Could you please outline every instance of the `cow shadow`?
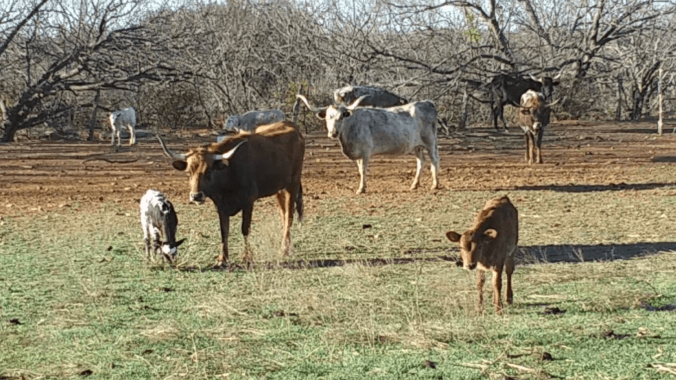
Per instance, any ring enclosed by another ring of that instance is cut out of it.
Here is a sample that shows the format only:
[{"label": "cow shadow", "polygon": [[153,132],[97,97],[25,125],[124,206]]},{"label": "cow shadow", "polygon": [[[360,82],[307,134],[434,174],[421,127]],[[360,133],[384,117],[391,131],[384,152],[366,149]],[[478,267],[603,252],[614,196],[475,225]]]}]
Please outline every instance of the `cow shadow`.
[{"label": "cow shadow", "polygon": [[[676,242],[640,242],[627,244],[573,244],[520,246],[516,255],[517,265],[535,265],[553,263],[576,263],[624,260],[652,255],[661,252],[676,251]],[[248,267],[244,264],[238,263],[231,263],[226,267],[201,268],[195,267],[183,267],[177,269],[185,272],[238,271],[254,269],[259,270],[276,270],[281,269],[294,270],[332,268],[350,265],[376,266],[403,265],[418,263],[431,263],[452,262],[459,266],[463,265],[458,254],[458,248],[453,246],[441,249],[412,249],[404,253],[409,257],[377,258],[349,259],[327,259],[276,261],[256,262]],[[434,255],[419,258],[414,256],[422,253]]]},{"label": "cow shadow", "polygon": [[593,262],[623,260],[651,255],[661,252],[676,250],[676,242],[637,242],[639,243],[621,244],[576,244],[520,246],[517,255],[517,261],[523,265],[533,264],[556,263],[564,262],[571,263]]},{"label": "cow shadow", "polygon": [[671,163],[675,163],[676,161],[676,156],[657,156],[653,158],[653,162]]},{"label": "cow shadow", "polygon": [[523,186],[518,186],[512,189],[514,190],[537,191],[546,190],[560,192],[581,193],[588,192],[611,191],[636,190],[650,190],[668,187],[676,187],[676,182],[659,182],[657,183],[651,183],[629,184],[624,183],[601,185],[576,185],[572,184],[566,185],[545,185]]}]

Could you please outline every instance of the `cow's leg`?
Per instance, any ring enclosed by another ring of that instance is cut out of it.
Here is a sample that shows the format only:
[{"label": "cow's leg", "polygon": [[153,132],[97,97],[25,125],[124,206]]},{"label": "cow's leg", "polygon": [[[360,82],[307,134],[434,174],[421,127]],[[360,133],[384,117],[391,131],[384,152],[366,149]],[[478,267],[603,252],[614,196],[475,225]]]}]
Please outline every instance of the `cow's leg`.
[{"label": "cow's leg", "polygon": [[417,164],[415,177],[410,189],[415,190],[419,186],[420,178],[425,161],[423,148],[421,147],[416,147],[415,152]]},{"label": "cow's leg", "polygon": [[369,160],[369,156],[366,156],[360,159],[357,159],[357,164],[359,169],[360,175],[360,184],[358,189],[356,193],[359,194],[365,193],[366,189],[366,178],[368,167]]},{"label": "cow's leg", "polygon": [[480,269],[476,269],[477,284],[477,288],[479,297],[479,311],[483,313],[483,288],[485,281],[485,271]]},{"label": "cow's leg", "polygon": [[544,130],[545,129],[541,127],[538,131],[537,141],[536,144],[536,148],[537,156],[536,163],[541,164],[543,163],[541,153],[541,144]]},{"label": "cow's leg", "polygon": [[120,147],[121,145],[121,138],[120,134],[121,132],[121,128],[117,128],[116,131],[117,142],[117,146]]},{"label": "cow's leg", "polygon": [[216,265],[219,266],[226,265],[229,258],[228,244],[229,228],[229,214],[219,208],[218,210],[220,227],[221,237],[221,252],[217,259]]},{"label": "cow's leg", "polygon": [[507,279],[506,284],[506,290],[505,295],[507,304],[512,305],[513,303],[512,279],[512,275],[514,271],[515,266],[514,261],[514,256],[516,249],[506,257],[505,266],[505,271]]},{"label": "cow's leg", "polygon": [[135,130],[133,125],[129,124],[128,127],[130,134],[130,146],[134,145],[136,142],[135,134]]},{"label": "cow's leg", "polygon": [[439,157],[438,144],[435,140],[431,145],[432,145],[431,149],[427,150],[430,156],[431,163],[431,167],[430,167],[432,175],[432,185],[431,189],[439,189],[440,185],[439,184],[438,176],[439,170]]},{"label": "cow's leg", "polygon": [[242,221],[241,230],[244,240],[244,260],[249,267],[251,260],[249,253],[250,249],[248,239],[252,219],[253,207],[253,203],[252,203],[245,206],[242,210]]},{"label": "cow's leg", "polygon": [[503,307],[501,299],[502,281],[502,267],[497,267],[499,268],[493,270],[493,280],[492,278],[493,286],[493,305],[494,303],[496,313],[501,313]]},{"label": "cow's leg", "polygon": [[535,152],[536,148],[535,141],[535,137],[534,133],[530,133],[529,135],[530,137],[530,141],[529,164],[533,164],[535,161]]},{"label": "cow's leg", "polygon": [[526,147],[525,148],[525,153],[524,158],[525,156],[525,160],[528,164],[529,158],[529,145],[530,141],[529,136],[529,132],[525,132],[524,135]]},{"label": "cow's leg", "polygon": [[110,146],[114,146],[115,140],[116,131],[115,128],[112,128],[111,131],[111,142]]},{"label": "cow's leg", "polygon": [[283,256],[288,256],[290,249],[290,231],[293,219],[293,214],[294,196],[291,191],[283,190],[276,194],[276,197],[281,218],[283,229],[281,247],[280,251]]},{"label": "cow's leg", "polygon": [[508,127],[506,122],[504,118],[504,104],[501,104],[499,108],[499,114],[500,118],[502,121],[505,131],[506,132],[508,132]]}]

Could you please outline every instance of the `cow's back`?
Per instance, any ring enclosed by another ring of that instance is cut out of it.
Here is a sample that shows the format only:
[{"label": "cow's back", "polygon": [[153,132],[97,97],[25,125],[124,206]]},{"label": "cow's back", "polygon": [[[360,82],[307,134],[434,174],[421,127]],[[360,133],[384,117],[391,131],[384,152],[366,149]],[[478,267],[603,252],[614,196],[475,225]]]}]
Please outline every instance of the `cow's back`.
[{"label": "cow's back", "polygon": [[223,153],[233,148],[244,139],[248,142],[242,146],[244,153],[234,156],[231,162],[240,181],[247,186],[255,185],[259,196],[269,196],[288,186],[293,182],[300,181],[305,147],[304,138],[292,122],[281,122],[258,127],[253,133],[242,132],[219,144],[214,144],[219,152]]},{"label": "cow's back", "polygon": [[499,197],[487,201],[483,208],[475,218],[472,229],[480,233],[488,229],[493,229],[497,231],[498,235],[494,242],[493,247],[496,249],[505,249],[507,254],[512,253],[518,243],[518,212],[507,196]]}]

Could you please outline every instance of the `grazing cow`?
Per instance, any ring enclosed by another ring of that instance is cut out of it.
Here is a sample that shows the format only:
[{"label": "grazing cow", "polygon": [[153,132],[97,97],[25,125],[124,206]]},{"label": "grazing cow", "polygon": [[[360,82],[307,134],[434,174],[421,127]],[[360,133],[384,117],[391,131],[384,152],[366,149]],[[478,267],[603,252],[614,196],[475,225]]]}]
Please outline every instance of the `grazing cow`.
[{"label": "grazing cow", "polygon": [[435,124],[437,117],[435,106],[431,101],[423,101],[386,109],[380,108],[356,108],[365,97],[364,95],[347,107],[330,105],[324,108],[315,108],[310,105],[305,97],[297,95],[306,105],[311,110],[317,113],[317,117],[326,121],[329,138],[339,140],[343,153],[346,157],[357,161],[361,179],[357,194],[364,193],[366,189],[366,175],[370,156],[379,154],[400,155],[414,153],[417,159],[417,170],[411,189],[415,189],[419,186],[420,177],[424,163],[424,150],[427,150],[432,162],[431,169],[433,182],[432,189],[437,189],[439,185],[438,180],[439,160],[436,129]]},{"label": "grazing cow", "polygon": [[501,298],[502,278],[503,267],[507,275],[506,302],[511,305],[513,301],[512,284],[512,275],[515,266],[514,257],[518,242],[518,212],[507,196],[488,200],[482,210],[476,215],[472,227],[461,235],[453,231],[446,232],[446,236],[450,241],[459,243],[462,261],[465,269],[470,270],[477,268],[477,286],[479,294],[479,308],[483,309],[483,287],[485,280],[485,271],[489,270],[493,271],[493,301],[496,313],[500,313],[503,307]]},{"label": "grazing cow", "polygon": [[134,108],[130,107],[107,114],[108,115],[108,122],[112,132],[111,146],[113,146],[115,142],[116,135],[118,140],[117,146],[121,146],[120,130],[125,127],[129,129],[130,135],[130,146],[136,143],[135,135],[136,117]]},{"label": "grazing cow", "polygon": [[407,104],[408,100],[383,89],[377,87],[363,86],[348,86],[334,90],[334,101],[336,106],[344,106],[351,104],[359,98],[363,96],[366,97],[360,103],[361,106],[367,106],[381,108],[385,108]]},{"label": "grazing cow", "polygon": [[526,91],[531,90],[543,93],[546,100],[551,101],[554,86],[560,84],[556,80],[561,76],[561,72],[553,78],[547,77],[537,78],[531,75],[527,78],[502,74],[494,77],[489,85],[491,96],[491,117],[494,128],[498,131],[498,116],[502,120],[505,130],[509,130],[504,118],[504,107],[507,103],[518,108],[521,97]]},{"label": "grazing cow", "polygon": [[291,247],[290,231],[293,221],[294,204],[301,221],[303,214],[303,205],[301,176],[305,147],[304,139],[295,124],[287,121],[258,127],[254,132],[241,132],[218,143],[207,144],[191,149],[185,154],[176,153],[169,150],[158,135],[159,140],[166,155],[174,159],[173,167],[178,170],[187,172],[189,176],[190,201],[202,205],[208,197],[214,202],[219,216],[222,244],[217,264],[221,265],[227,262],[229,255],[228,246],[229,218],[242,210],[242,223],[241,228],[245,243],[245,260],[249,263],[248,248],[248,238],[254,203],[256,199],[275,195],[283,225],[282,254],[287,255]]},{"label": "grazing cow", "polygon": [[[541,93],[529,90],[521,96],[519,115],[519,123],[525,134],[526,148],[525,158],[529,166],[534,161],[539,164],[543,162],[541,154],[541,145],[544,129],[549,123],[551,110],[550,105],[545,104],[545,96]],[[537,135],[537,141],[535,141],[535,135]]]},{"label": "grazing cow", "polygon": [[259,126],[285,121],[285,115],[283,111],[275,109],[271,110],[250,111],[241,115],[233,115],[227,118],[224,130],[235,132],[244,131],[252,131]]},{"label": "grazing cow", "polygon": [[169,262],[173,262],[177,254],[177,248],[182,244],[185,239],[176,242],[176,234],[178,222],[177,215],[171,202],[160,191],[149,189],[141,199],[140,204],[140,213],[141,221],[144,237],[146,257],[150,258],[151,251],[157,254],[162,254]]}]

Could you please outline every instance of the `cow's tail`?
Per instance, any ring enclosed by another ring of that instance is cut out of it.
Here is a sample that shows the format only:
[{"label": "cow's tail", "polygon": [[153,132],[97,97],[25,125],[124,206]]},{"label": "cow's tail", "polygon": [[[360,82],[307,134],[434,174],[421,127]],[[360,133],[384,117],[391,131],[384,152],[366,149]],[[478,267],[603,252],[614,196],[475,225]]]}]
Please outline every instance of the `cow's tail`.
[{"label": "cow's tail", "polygon": [[303,188],[301,183],[296,197],[295,204],[299,222],[302,223],[303,221],[304,214],[303,193]]}]

